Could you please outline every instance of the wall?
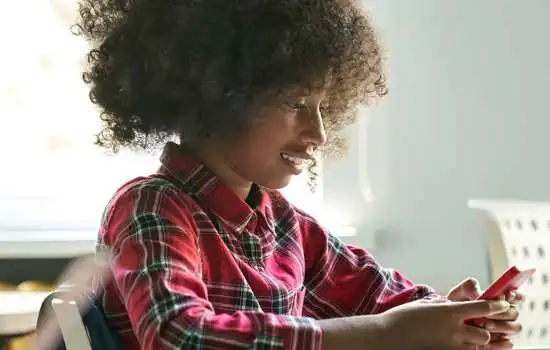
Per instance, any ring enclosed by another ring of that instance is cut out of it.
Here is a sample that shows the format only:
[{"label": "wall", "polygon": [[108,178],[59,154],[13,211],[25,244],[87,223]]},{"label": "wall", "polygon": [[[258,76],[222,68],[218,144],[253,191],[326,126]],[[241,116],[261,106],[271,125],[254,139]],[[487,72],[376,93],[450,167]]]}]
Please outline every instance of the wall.
[{"label": "wall", "polygon": [[8,259],[2,258],[0,261],[0,281],[10,283],[16,285],[24,281],[33,280],[38,280],[47,283],[61,282],[57,280],[62,277],[61,273],[67,268],[71,261],[71,259],[65,259],[61,258],[57,259]]},{"label": "wall", "polygon": [[367,3],[374,14],[390,53],[390,94],[383,102],[369,111],[367,145],[369,175],[375,202],[367,203],[357,194],[356,181],[340,181],[343,177],[356,171],[357,144],[348,159],[328,165],[326,196],[352,215],[356,225],[361,227],[360,235],[349,241],[364,246],[370,245],[370,234],[377,230],[376,245],[372,250],[380,262],[399,269],[417,281],[429,283],[443,291],[466,276],[475,276],[484,284],[488,283],[487,262],[480,215],[466,208],[466,200],[475,197],[507,197],[537,200],[549,200],[550,163],[546,154],[550,146],[550,119],[548,115],[550,72],[547,65],[550,61],[550,23],[547,19],[550,9],[550,0],[414,0],[372,0]]}]

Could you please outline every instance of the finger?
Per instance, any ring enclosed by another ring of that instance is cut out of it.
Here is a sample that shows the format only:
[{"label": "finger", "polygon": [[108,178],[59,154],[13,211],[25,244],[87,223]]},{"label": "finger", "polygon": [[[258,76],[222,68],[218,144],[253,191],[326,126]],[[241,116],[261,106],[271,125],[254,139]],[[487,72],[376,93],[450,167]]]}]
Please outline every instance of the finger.
[{"label": "finger", "polygon": [[452,302],[447,298],[442,296],[434,296],[436,297],[426,298],[415,301],[415,303],[424,304],[444,304]]},{"label": "finger", "polygon": [[450,303],[441,305],[442,307],[446,307],[451,309],[454,314],[462,319],[467,319],[487,317],[495,314],[507,312],[510,308],[510,304],[506,301],[502,300],[491,301],[483,300],[475,300],[473,301],[467,301]]},{"label": "finger", "polygon": [[488,345],[486,345],[486,348],[492,350],[496,350],[513,349],[513,344],[510,340],[506,338],[502,338],[497,340],[493,341]]},{"label": "finger", "polygon": [[506,335],[501,333],[491,332],[491,339],[490,343],[491,343],[504,339],[508,338],[507,337]]},{"label": "finger", "polygon": [[519,312],[516,306],[512,304],[508,310],[506,312],[497,314],[491,315],[486,318],[490,319],[495,320],[514,321],[517,320],[519,316]]},{"label": "finger", "polygon": [[467,344],[475,345],[479,345],[479,346],[488,344],[491,340],[491,336],[490,332],[482,328],[476,327],[475,326],[463,325],[462,339],[460,339],[460,343]]},{"label": "finger", "polygon": [[514,290],[507,293],[506,298],[507,301],[513,304],[518,304],[522,302],[525,298],[524,294],[520,293],[515,290]]},{"label": "finger", "polygon": [[484,328],[494,333],[499,333],[507,335],[514,335],[520,332],[522,328],[520,323],[516,322],[501,321],[489,320],[484,321]]},{"label": "finger", "polygon": [[454,301],[461,301],[474,300],[481,295],[481,290],[479,286],[479,282],[474,278],[467,278],[455,286],[451,290],[447,296],[448,299]]}]

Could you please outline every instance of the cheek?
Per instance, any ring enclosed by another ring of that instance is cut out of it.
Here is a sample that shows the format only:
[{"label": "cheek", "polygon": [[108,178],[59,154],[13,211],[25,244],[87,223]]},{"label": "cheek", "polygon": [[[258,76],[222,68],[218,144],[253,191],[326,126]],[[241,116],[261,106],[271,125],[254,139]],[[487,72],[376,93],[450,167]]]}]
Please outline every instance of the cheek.
[{"label": "cheek", "polygon": [[277,173],[279,168],[281,146],[276,139],[271,139],[267,134],[262,138],[248,138],[240,143],[238,147],[232,155],[234,165],[238,167],[243,175],[250,180],[257,182],[261,182]]},{"label": "cheek", "polygon": [[232,145],[227,147],[230,162],[240,170],[247,177],[258,175],[271,166],[277,158],[280,148],[276,145],[274,141],[265,136],[262,138],[251,137],[250,136],[234,142]]},{"label": "cheek", "polygon": [[266,143],[276,146],[287,143],[294,138],[300,128],[299,121],[299,117],[296,112],[292,112],[286,109],[272,107],[274,108],[266,108],[261,115],[258,115],[257,124],[250,129],[248,134],[250,141],[267,147]]},{"label": "cheek", "polygon": [[241,161],[246,164],[249,168],[256,168],[255,171],[259,171],[263,168],[269,167],[277,158],[280,152],[280,146],[271,140],[267,138],[258,141],[260,142],[251,143],[247,149],[242,152],[244,156]]},{"label": "cheek", "polygon": [[292,144],[295,137],[295,131],[296,127],[294,118],[286,113],[281,113],[279,110],[278,113],[267,113],[259,117],[260,122],[250,128],[233,142],[232,146],[235,150],[235,154],[240,157],[239,162],[249,168],[254,167],[258,171],[273,164],[277,161],[280,153],[287,145]]},{"label": "cheek", "polygon": [[250,134],[243,140],[246,148],[254,158],[264,158],[280,152],[287,144],[291,143],[294,134],[283,126],[277,124],[269,126],[265,124],[265,127],[258,128],[255,132]]}]

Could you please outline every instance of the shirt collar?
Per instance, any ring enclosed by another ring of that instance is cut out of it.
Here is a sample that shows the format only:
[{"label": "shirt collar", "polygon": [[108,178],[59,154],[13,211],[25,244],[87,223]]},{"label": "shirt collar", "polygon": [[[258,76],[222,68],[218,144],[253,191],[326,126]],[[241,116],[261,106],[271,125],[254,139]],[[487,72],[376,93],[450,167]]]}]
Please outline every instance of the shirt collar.
[{"label": "shirt collar", "polygon": [[257,214],[261,214],[265,217],[265,211],[269,201],[269,196],[262,190],[258,186],[254,185],[252,189],[258,191],[259,196],[258,207],[254,209],[221,182],[216,175],[199,160],[183,149],[175,143],[169,142],[165,146],[160,159],[162,166],[160,172],[173,177],[178,180],[186,192],[194,198],[201,207],[211,212],[233,228],[237,233],[241,233],[244,228],[251,222],[257,220]]}]

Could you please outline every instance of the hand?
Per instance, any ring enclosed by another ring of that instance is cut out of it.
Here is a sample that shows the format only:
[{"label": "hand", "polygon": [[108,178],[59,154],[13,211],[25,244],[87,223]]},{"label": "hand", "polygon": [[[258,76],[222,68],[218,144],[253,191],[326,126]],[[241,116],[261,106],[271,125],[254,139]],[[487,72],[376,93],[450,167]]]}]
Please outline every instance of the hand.
[{"label": "hand", "polygon": [[392,309],[381,315],[390,340],[388,348],[395,349],[469,349],[473,347],[487,345],[491,339],[491,333],[485,329],[465,324],[465,320],[475,318],[487,318],[497,314],[504,314],[510,308],[510,304],[504,300],[492,301],[479,300],[471,301],[451,302],[444,298],[432,300],[421,300],[405,304]]},{"label": "hand", "polygon": [[[481,349],[511,349],[513,345],[509,338],[509,336],[519,333],[521,329],[521,325],[516,321],[519,315],[517,306],[525,297],[521,294],[513,291],[501,297],[506,300],[512,305],[506,312],[489,316],[482,326],[491,332],[491,342],[486,346]],[[452,301],[461,301],[474,300],[481,295],[481,290],[478,281],[472,278],[468,278],[460,283],[452,289],[446,297]]]}]

